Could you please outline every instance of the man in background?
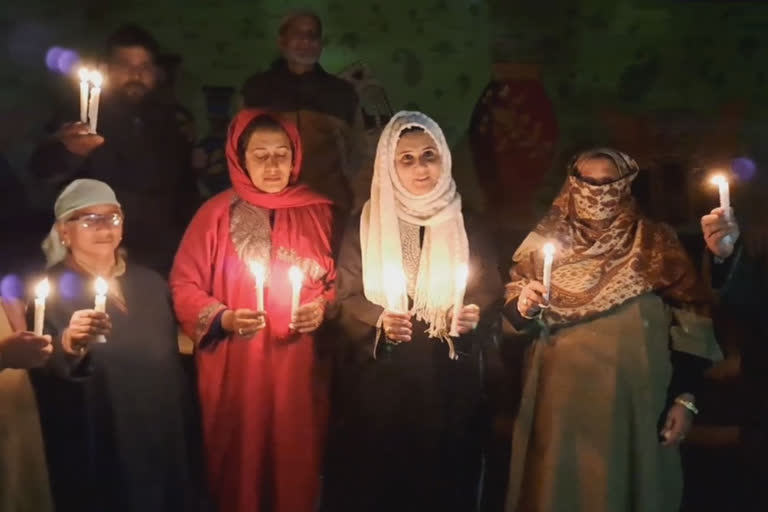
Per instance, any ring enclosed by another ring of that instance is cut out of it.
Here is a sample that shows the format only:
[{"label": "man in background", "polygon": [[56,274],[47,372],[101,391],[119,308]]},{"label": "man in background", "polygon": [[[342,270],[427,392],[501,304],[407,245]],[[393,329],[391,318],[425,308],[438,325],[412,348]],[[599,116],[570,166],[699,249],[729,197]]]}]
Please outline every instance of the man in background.
[{"label": "man in background", "polygon": [[243,102],[246,107],[265,109],[281,113],[297,124],[300,131],[304,152],[304,162],[300,180],[334,201],[337,226],[343,226],[353,203],[351,182],[362,164],[362,132],[359,128],[359,100],[352,84],[325,71],[319,63],[323,48],[323,24],[319,16],[312,11],[300,10],[286,16],[279,27],[278,44],[281,55],[268,70],[251,76],[242,87]]},{"label": "man in background", "polygon": [[[126,25],[119,28],[108,38],[106,48],[106,78],[99,110],[97,134],[89,134],[87,126],[79,122],[61,122],[77,118],[75,111],[53,123],[53,136],[38,147],[29,161],[30,174],[55,192],[74,179],[86,177],[106,181],[120,198],[130,226],[126,231],[124,244],[130,260],[151,267],[165,276],[169,270],[179,241],[185,227],[198,205],[195,177],[191,169],[191,142],[179,122],[175,106],[167,101],[158,86],[160,74],[158,63],[159,45],[149,33],[136,25]],[[72,108],[78,104],[72,100]]]}]

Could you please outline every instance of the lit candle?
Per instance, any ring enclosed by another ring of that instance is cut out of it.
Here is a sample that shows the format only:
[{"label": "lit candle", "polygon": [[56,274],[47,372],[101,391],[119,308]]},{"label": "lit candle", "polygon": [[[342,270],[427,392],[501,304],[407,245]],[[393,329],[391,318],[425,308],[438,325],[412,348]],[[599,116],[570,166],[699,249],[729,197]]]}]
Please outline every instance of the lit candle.
[{"label": "lit candle", "polygon": [[[730,198],[729,183],[726,177],[722,174],[716,174],[711,179],[711,183],[717,186],[719,190],[720,202],[720,206],[724,212],[724,216],[727,221],[731,221],[731,213]],[[726,235],[722,240],[722,244],[729,245],[733,245],[733,240],[731,235]]]},{"label": "lit candle", "polygon": [[[106,313],[106,296],[108,292],[108,284],[106,280],[100,277],[98,277],[95,282],[95,289],[96,293],[94,310],[97,312]],[[107,342],[105,336],[100,335],[95,339],[101,343]]]},{"label": "lit candle", "polygon": [[90,76],[91,83],[93,84],[90,95],[90,100],[88,110],[88,116],[90,124],[89,129],[90,134],[91,133],[95,135],[98,121],[99,104],[101,89],[103,81],[102,75],[98,71],[93,71]]},{"label": "lit candle", "polygon": [[711,183],[718,186],[720,198],[720,207],[725,211],[725,215],[728,216],[730,215],[730,201],[729,184],[727,179],[723,174],[719,174],[712,177]]},{"label": "lit candle", "polygon": [[458,267],[456,271],[452,320],[449,335],[455,337],[459,336],[458,329],[458,325],[459,317],[463,308],[464,298],[468,276],[468,265],[463,264]]},{"label": "lit candle", "polygon": [[405,277],[402,271],[392,264],[385,266],[384,273],[384,284],[387,301],[387,309],[392,312],[399,313],[403,313],[407,308],[404,303],[405,295]]},{"label": "lit candle", "polygon": [[78,73],[80,81],[80,119],[83,124],[88,123],[88,112],[89,90],[89,83],[90,71],[85,68],[81,68]]},{"label": "lit candle", "polygon": [[47,278],[44,278],[35,288],[35,298],[34,303],[35,307],[34,314],[34,334],[38,336],[42,336],[43,330],[45,311],[45,305],[46,299],[50,291],[49,283]]},{"label": "lit candle", "polygon": [[551,288],[552,270],[553,258],[554,260],[555,247],[553,243],[549,242],[543,246],[544,259],[543,280],[543,284],[546,290],[545,297],[547,301],[550,299]]},{"label": "lit candle", "polygon": [[289,276],[292,286],[292,297],[291,320],[292,323],[294,319],[299,307],[301,288],[302,288],[303,276],[302,272],[298,266],[292,266],[289,271]]},{"label": "lit candle", "polygon": [[257,311],[264,311],[264,292],[265,270],[263,265],[258,262],[250,262],[250,269],[255,279],[256,284],[257,304]]}]

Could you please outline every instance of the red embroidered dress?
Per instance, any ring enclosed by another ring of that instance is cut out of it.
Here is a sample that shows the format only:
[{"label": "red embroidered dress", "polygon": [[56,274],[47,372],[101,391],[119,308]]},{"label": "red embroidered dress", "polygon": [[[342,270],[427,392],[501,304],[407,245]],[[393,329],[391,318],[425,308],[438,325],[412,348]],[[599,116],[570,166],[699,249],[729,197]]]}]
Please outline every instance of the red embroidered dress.
[{"label": "red embroidered dress", "polygon": [[[321,298],[330,299],[335,273],[330,246],[332,215],[329,200],[296,183],[302,160],[301,142],[295,125],[278,120],[290,138],[294,151],[294,167],[289,185],[279,193],[269,194],[255,188],[237,156],[238,140],[249,123],[264,112],[247,110],[240,112],[229,127],[227,155],[232,188],[212,198],[200,208],[188,228],[177,254],[170,279],[175,309],[184,330],[197,343],[197,367],[210,488],[220,512],[253,512],[265,506],[270,510],[298,512],[312,510],[318,494],[318,479],[326,411],[325,391],[315,383],[314,335],[295,333],[289,329],[291,303],[290,266],[297,265],[304,273],[301,304]],[[267,270],[265,289],[266,328],[248,340],[222,331],[219,316],[225,309],[256,308],[255,280],[248,268],[251,262],[261,262]]]}]

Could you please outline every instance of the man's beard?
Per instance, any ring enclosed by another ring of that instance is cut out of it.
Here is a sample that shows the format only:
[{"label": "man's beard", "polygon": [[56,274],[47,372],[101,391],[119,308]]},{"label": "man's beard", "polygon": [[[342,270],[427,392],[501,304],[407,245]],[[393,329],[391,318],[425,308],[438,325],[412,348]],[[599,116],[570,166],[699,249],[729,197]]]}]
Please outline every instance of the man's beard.
[{"label": "man's beard", "polygon": [[137,104],[143,102],[150,93],[150,89],[144,84],[140,82],[128,82],[119,88],[119,93],[122,98],[131,103]]}]

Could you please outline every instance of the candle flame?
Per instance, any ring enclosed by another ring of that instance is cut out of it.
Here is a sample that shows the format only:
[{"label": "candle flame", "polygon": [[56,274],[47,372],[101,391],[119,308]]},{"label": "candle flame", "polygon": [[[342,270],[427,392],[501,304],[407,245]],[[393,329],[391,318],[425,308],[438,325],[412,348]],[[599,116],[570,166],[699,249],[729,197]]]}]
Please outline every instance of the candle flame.
[{"label": "candle flame", "polygon": [[544,245],[542,249],[542,250],[546,256],[554,256],[556,250],[554,244],[550,242],[549,242],[545,244]]},{"label": "candle flame", "polygon": [[90,79],[94,87],[99,88],[101,87],[103,82],[103,78],[101,74],[97,71],[92,71],[90,74]]},{"label": "candle flame", "polygon": [[390,264],[385,266],[384,270],[384,274],[385,286],[399,290],[403,288],[405,283],[405,278],[404,274],[402,270],[397,268],[395,265]]},{"label": "candle flame", "polygon": [[726,178],[723,174],[717,174],[713,176],[712,176],[710,180],[712,184],[717,186],[720,187],[724,186],[728,184],[728,180]]},{"label": "candle flame", "polygon": [[265,270],[264,265],[258,262],[252,261],[249,266],[252,274],[258,283],[263,283],[265,278]]},{"label": "candle flame", "polygon": [[465,288],[467,283],[469,272],[469,268],[467,264],[460,264],[456,271],[456,281],[459,288]]},{"label": "candle flame", "polygon": [[50,287],[49,282],[47,278],[45,278],[37,284],[35,288],[35,292],[36,298],[41,299],[46,299],[50,292]]},{"label": "candle flame", "polygon": [[84,67],[79,69],[78,74],[80,81],[84,82],[88,81],[90,76],[91,76],[91,71]]},{"label": "candle flame", "polygon": [[106,295],[108,292],[108,284],[106,280],[99,276],[95,281],[95,290],[97,295]]},{"label": "candle flame", "polygon": [[303,279],[303,274],[301,270],[298,266],[292,266],[289,271],[289,277],[294,286],[298,286],[302,283]]},{"label": "candle flame", "polygon": [[405,286],[406,280],[403,270],[392,264],[386,264],[384,268],[384,280],[383,285],[386,296],[388,308],[394,311],[398,311],[400,304],[400,300],[405,292]]}]

